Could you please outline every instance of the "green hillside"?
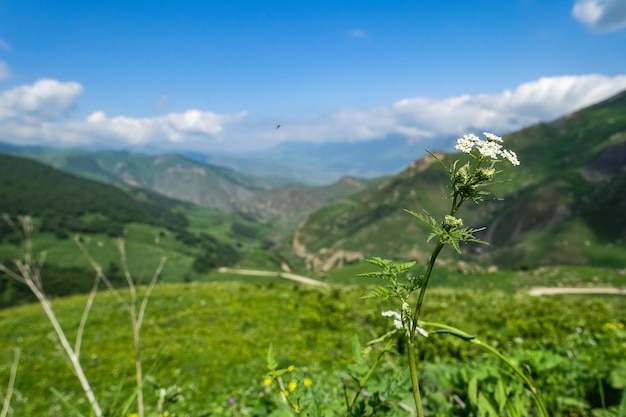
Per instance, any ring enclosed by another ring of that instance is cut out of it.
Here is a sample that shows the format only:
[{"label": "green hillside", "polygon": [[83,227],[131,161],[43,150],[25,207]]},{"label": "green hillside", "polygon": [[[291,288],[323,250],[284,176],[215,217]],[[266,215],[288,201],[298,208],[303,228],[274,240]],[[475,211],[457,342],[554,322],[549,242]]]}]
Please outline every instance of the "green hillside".
[{"label": "green hillside", "polygon": [[[626,92],[606,101],[549,123],[543,123],[505,136],[505,146],[517,153],[522,163],[519,167],[504,166],[500,177],[511,180],[491,187],[498,200],[480,205],[465,205],[460,214],[468,225],[488,227],[481,237],[493,245],[466,248],[466,252],[474,254],[473,261],[508,268],[529,268],[549,264],[585,264],[624,268],[626,264],[626,220],[622,214],[626,203],[625,183],[626,179]],[[414,163],[404,171],[379,186],[369,188],[338,203],[313,212],[296,232],[296,241],[307,250],[306,256],[321,258],[340,250],[356,252],[361,257],[380,256],[423,260],[430,250],[425,244],[426,229],[403,210],[426,211],[436,216],[443,215],[449,204],[443,187],[448,184],[448,177],[439,164],[428,157]],[[463,154],[439,155],[446,162],[463,159]],[[455,258],[450,250],[442,257]]]},{"label": "green hillside", "polygon": [[0,198],[2,202],[2,211],[10,215],[27,214],[38,218],[41,222],[40,231],[56,233],[58,237],[66,237],[68,232],[98,232],[120,237],[123,224],[141,219],[142,223],[164,227],[184,227],[188,225],[187,219],[179,212],[173,209],[175,203],[159,197],[153,193],[143,193],[145,201],[139,201],[129,193],[117,188],[81,179],[58,171],[27,159],[0,154]]},{"label": "green hillside", "polygon": [[[46,288],[52,295],[62,295],[90,290],[93,271],[72,237],[79,234],[83,243],[114,281],[122,282],[120,256],[114,244],[114,238],[125,236],[130,269],[134,274],[148,277],[162,256],[168,257],[168,268],[161,279],[166,282],[178,282],[206,279],[208,272],[218,267],[236,264],[249,256],[254,256],[254,262],[277,266],[264,251],[268,227],[233,214],[227,214],[182,203],[150,191],[129,187],[124,189],[67,174],[32,160],[8,155],[0,155],[0,213],[6,214],[16,222],[18,216],[27,215],[32,217],[34,228],[33,242],[35,255],[46,251],[49,275]],[[10,225],[2,219],[0,223],[0,260],[9,264],[23,252],[22,243]],[[25,287],[0,274],[0,306],[8,305],[32,298]]]},{"label": "green hillside", "polygon": [[238,213],[255,220],[278,225],[282,228],[291,227],[310,212],[324,205],[329,204],[349,193],[363,189],[369,184],[376,183],[379,179],[370,180],[348,177],[339,180],[332,184],[321,186],[310,186],[295,184],[284,178],[252,176],[221,166],[205,163],[176,154],[154,155],[115,151],[92,151],[35,147],[22,147],[0,143],[0,151],[37,160],[60,170],[85,178],[126,187],[139,187],[178,200],[230,213]]},{"label": "green hillside", "polygon": [[46,149],[31,152],[26,149],[25,154],[67,172],[83,177],[111,183],[133,186],[154,191],[169,197],[207,207],[231,212],[235,210],[237,202],[257,192],[282,184],[282,181],[254,177],[239,173],[230,169],[196,162],[175,154],[158,155],[156,156],[125,152],[102,151],[96,152],[69,150]]}]

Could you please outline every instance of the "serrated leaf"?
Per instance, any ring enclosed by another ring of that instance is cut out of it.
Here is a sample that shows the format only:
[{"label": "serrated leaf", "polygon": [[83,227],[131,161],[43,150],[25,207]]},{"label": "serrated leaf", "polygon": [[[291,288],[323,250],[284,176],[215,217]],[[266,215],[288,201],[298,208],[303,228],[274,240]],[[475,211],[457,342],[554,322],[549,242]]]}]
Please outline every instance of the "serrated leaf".
[{"label": "serrated leaf", "polygon": [[404,272],[412,268],[416,263],[415,261],[409,261],[411,262],[400,263],[402,264],[397,264],[398,269],[402,272]]},{"label": "serrated leaf", "polygon": [[365,261],[371,264],[378,266],[382,268],[384,268],[392,261],[378,257],[373,257],[371,258],[365,259]]},{"label": "serrated leaf", "polygon": [[383,278],[384,275],[383,272],[380,272],[376,271],[374,272],[366,272],[357,274],[357,277],[368,277]]},{"label": "serrated leaf", "polygon": [[417,276],[408,276],[407,279],[410,285],[409,290],[410,291],[412,291],[421,288],[423,284],[424,279],[424,275],[419,275]]},{"label": "serrated leaf", "polygon": [[412,210],[405,209],[404,211],[419,219],[421,221],[427,225],[432,228],[437,226],[437,221],[431,216],[427,214],[429,213],[424,214],[418,213]]},{"label": "serrated leaf", "polygon": [[267,366],[270,371],[275,371],[278,366],[278,364],[275,359],[273,351],[273,348],[272,344],[270,344],[267,351],[266,360]]},{"label": "serrated leaf", "polygon": [[390,288],[386,287],[377,287],[372,290],[368,292],[360,297],[358,298],[362,299],[381,298],[385,300],[389,298],[393,295],[393,291]]}]

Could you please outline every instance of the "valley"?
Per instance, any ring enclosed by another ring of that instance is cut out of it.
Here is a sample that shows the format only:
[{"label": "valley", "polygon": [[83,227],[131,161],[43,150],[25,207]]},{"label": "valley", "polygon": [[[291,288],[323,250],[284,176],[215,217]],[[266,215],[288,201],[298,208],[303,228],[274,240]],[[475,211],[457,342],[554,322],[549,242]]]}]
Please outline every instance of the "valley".
[{"label": "valley", "polygon": [[[363,341],[389,330],[389,322],[379,314],[393,307],[388,299],[362,300],[364,294],[380,285],[366,259],[379,255],[399,262],[418,261],[400,281],[404,286],[410,274],[422,274],[433,246],[429,228],[405,210],[442,216],[450,203],[449,175],[440,164],[466,163],[468,155],[439,151],[411,162],[402,170],[368,178],[345,176],[333,183],[312,185],[273,176],[260,177],[179,155],[150,155],[114,152],[3,147],[0,156],[0,211],[6,215],[0,226],[0,263],[11,267],[25,252],[31,261],[44,253],[43,288],[71,334],[77,330],[96,274],[83,250],[126,298],[128,278],[139,284],[139,295],[153,290],[146,286],[162,258],[166,263],[148,306],[142,347],[150,378],[149,401],[156,405],[163,390],[177,392],[168,406],[173,415],[241,415],[267,406],[267,389],[260,384],[267,369],[263,359],[269,345],[274,345],[286,367],[293,363],[331,392],[346,378],[340,369],[351,364],[350,341],[355,334]],[[518,153],[521,167],[499,166],[508,181],[491,184],[492,195],[479,205],[469,203],[457,214],[470,226],[487,227],[477,235],[490,245],[462,244],[460,254],[448,247],[440,253],[430,286],[429,318],[449,322],[483,336],[529,368],[549,399],[551,409],[586,417],[591,409],[616,409],[624,398],[623,357],[624,289],[626,278],[626,92],[581,111],[504,136],[505,144]],[[41,342],[50,329],[27,286],[0,273],[0,364],[11,363],[10,350],[19,341],[25,358],[20,367],[15,404],[28,415],[60,415],[70,401],[85,409],[71,372],[59,373],[64,361],[52,346]],[[110,413],[126,412],[123,396],[132,391],[132,354],[125,314],[111,292],[100,288],[87,327],[83,360]],[[500,368],[479,353],[433,333],[432,343],[419,347],[423,373],[448,391],[465,397],[467,369],[484,369],[483,388],[491,394]],[[42,402],[36,396],[51,386],[60,393]],[[455,372],[441,353],[466,363]],[[407,367],[403,356],[395,356],[387,368]],[[237,412],[224,414],[224,405],[238,397]],[[606,392],[605,407],[598,403],[598,384]],[[568,367],[572,357],[582,358],[576,368]],[[125,252],[118,251],[120,237],[125,240]],[[340,408],[341,397],[327,399]],[[405,350],[402,340],[390,350]],[[436,375],[455,375],[445,382]],[[504,372],[506,383],[517,387]],[[442,393],[425,390],[433,398]]]},{"label": "valley", "polygon": [[[260,177],[201,162],[201,156],[131,154],[127,152],[69,150],[21,147],[4,145],[1,149],[16,156],[2,155],[2,211],[13,217],[27,213],[33,217],[36,249],[49,251],[48,265],[74,275],[66,268],[87,268],[71,238],[80,234],[102,258],[102,264],[116,270],[115,251],[104,247],[108,239],[124,235],[135,260],[166,255],[175,272],[164,271],[165,282],[208,280],[214,268],[236,266],[309,273],[326,271],[378,256],[425,261],[430,245],[419,237],[428,231],[403,211],[407,209],[438,214],[445,210],[447,174],[431,155],[415,160],[401,172],[368,179],[347,177],[328,185],[304,185],[276,176]],[[626,92],[608,100],[551,122],[532,126],[506,136],[507,143],[517,151],[523,165],[503,168],[510,181],[494,185],[494,201],[467,207],[462,215],[466,222],[487,227],[480,237],[491,245],[467,245],[462,258],[476,268],[526,269],[549,265],[584,265],[625,268],[626,224],[620,214],[626,209],[625,190],[626,172],[626,118]],[[9,227],[1,224],[0,258],[6,260],[18,252]],[[349,160],[355,146],[337,147],[335,158]],[[441,261],[452,265],[461,259],[454,251],[443,252]],[[436,153],[435,157],[447,162],[462,157],[458,154]]]}]

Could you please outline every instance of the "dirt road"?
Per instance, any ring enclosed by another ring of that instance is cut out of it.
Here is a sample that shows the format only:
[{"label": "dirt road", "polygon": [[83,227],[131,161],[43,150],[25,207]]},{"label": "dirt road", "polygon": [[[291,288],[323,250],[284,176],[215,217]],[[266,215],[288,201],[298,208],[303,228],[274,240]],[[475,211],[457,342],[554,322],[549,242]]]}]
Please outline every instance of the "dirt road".
[{"label": "dirt road", "polygon": [[609,294],[626,295],[626,289],[622,288],[607,287],[601,288],[597,288],[589,287],[591,288],[569,287],[536,287],[529,290],[529,295],[534,296],[550,295],[565,294]]},{"label": "dirt road", "polygon": [[242,275],[259,276],[268,276],[279,277],[291,280],[305,284],[309,285],[318,286],[327,286],[327,284],[323,282],[310,278],[303,276],[290,273],[274,271],[264,271],[258,270],[242,269],[222,267],[218,269],[218,272],[225,273],[229,273]]}]

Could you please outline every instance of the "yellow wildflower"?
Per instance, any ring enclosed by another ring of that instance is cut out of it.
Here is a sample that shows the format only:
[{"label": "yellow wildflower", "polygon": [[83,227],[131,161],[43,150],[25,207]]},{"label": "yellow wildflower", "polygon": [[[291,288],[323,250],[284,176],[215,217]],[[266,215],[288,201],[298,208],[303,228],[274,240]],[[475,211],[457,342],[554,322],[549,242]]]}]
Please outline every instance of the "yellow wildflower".
[{"label": "yellow wildflower", "polygon": [[602,327],[602,330],[607,331],[615,330],[616,328],[614,324],[612,323],[604,323]]},{"label": "yellow wildflower", "polygon": [[263,385],[267,387],[269,387],[272,383],[273,382],[272,378],[271,378],[268,377],[263,380]]},{"label": "yellow wildflower", "polygon": [[288,372],[293,372],[295,370],[295,366],[294,365],[290,365],[287,369]]},{"label": "yellow wildflower", "polygon": [[297,387],[297,382],[295,381],[291,381],[288,385],[288,390],[291,392],[295,391],[295,390]]},{"label": "yellow wildflower", "polygon": [[620,322],[615,323],[609,322],[602,324],[602,330],[606,332],[611,331],[615,331],[619,329],[624,329],[624,324]]},{"label": "yellow wildflower", "polygon": [[303,382],[304,387],[311,387],[313,385],[313,381],[309,378],[305,378]]}]

